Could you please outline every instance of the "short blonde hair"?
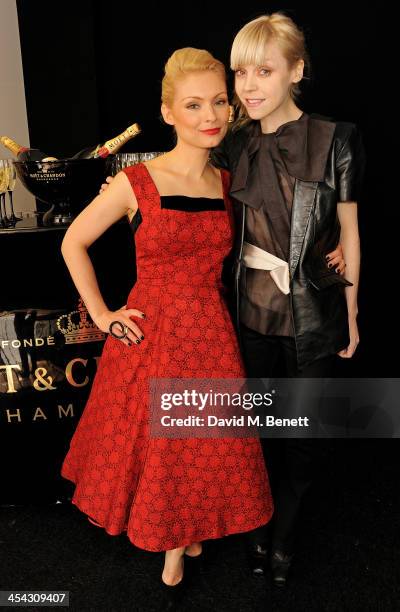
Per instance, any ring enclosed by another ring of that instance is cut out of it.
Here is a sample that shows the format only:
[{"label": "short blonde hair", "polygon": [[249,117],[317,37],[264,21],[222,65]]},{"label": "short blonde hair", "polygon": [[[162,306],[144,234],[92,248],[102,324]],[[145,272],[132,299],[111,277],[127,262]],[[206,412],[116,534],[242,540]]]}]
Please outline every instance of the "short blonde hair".
[{"label": "short blonde hair", "polygon": [[[299,60],[304,60],[305,68],[309,68],[309,59],[305,44],[304,34],[291,18],[282,13],[278,12],[270,15],[263,15],[246,24],[238,33],[234,39],[231,51],[231,69],[236,70],[242,66],[249,65],[262,65],[265,61],[265,53],[267,44],[271,41],[275,41],[279,44],[280,48],[290,67],[294,66]],[[238,121],[243,121],[248,114],[235,96],[235,106],[239,108],[239,114]],[[292,83],[290,90],[291,99],[296,99],[301,91],[297,83]]]},{"label": "short blonde hair", "polygon": [[161,98],[163,103],[169,105],[173,102],[175,86],[176,81],[180,80],[190,73],[209,70],[217,72],[226,82],[226,75],[225,68],[222,62],[213,57],[213,55],[207,51],[190,47],[186,47],[175,51],[170,57],[165,65],[165,71],[162,83],[162,93]]}]

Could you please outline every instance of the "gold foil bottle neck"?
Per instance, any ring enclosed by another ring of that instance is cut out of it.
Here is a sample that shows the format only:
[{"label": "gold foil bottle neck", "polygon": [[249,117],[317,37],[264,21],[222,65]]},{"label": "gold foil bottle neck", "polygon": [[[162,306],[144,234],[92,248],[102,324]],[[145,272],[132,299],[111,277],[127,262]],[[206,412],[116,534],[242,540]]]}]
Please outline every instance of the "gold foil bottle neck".
[{"label": "gold foil bottle neck", "polygon": [[18,144],[10,138],[6,136],[1,136],[0,138],[0,142],[7,148],[17,157],[18,157],[19,153],[23,151],[27,150],[27,147],[24,147]]}]

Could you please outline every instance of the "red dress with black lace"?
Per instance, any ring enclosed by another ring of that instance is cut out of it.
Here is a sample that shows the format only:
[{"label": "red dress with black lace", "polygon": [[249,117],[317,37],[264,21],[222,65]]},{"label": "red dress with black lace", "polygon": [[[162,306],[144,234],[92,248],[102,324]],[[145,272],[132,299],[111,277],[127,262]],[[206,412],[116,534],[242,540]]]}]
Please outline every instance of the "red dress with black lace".
[{"label": "red dress with black lace", "polygon": [[137,198],[141,220],[135,235],[138,279],[127,300],[127,307],[138,309],[146,314],[146,320],[138,320],[145,338],[140,344],[129,347],[110,335],[106,340],[88,401],[78,424],[60,473],[76,485],[72,502],[112,536],[125,531],[132,544],[150,551],[168,550],[199,541],[251,530],[268,522],[272,514],[273,506],[259,438],[181,439],[154,438],[149,435],[148,391],[150,378],[244,378],[244,372],[234,329],[222,295],[221,274],[223,259],[230,249],[233,236],[233,221],[229,197],[229,173],[221,171],[225,200],[194,199],[181,196],[160,196],[145,166],[140,164],[124,169]]}]

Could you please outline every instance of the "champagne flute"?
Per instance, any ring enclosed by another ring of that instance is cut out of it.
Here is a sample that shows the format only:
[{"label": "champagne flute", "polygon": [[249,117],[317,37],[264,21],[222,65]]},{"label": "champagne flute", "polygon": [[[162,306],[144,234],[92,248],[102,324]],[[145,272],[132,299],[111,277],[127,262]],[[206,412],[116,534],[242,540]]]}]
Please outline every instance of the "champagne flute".
[{"label": "champagne flute", "polygon": [[141,153],[141,160],[143,161],[147,161],[155,158],[164,153],[161,152],[145,152]]},{"label": "champagne flute", "polygon": [[118,154],[114,154],[112,158],[112,162],[111,163],[108,167],[108,174],[114,177],[120,170],[120,162]]},{"label": "champagne flute", "polygon": [[7,167],[6,169],[8,181],[7,188],[10,204],[11,210],[11,216],[9,219],[11,223],[15,223],[23,218],[15,215],[13,205],[13,192],[15,188],[16,182],[16,172],[15,167],[11,158],[6,160]]},{"label": "champagne flute", "polygon": [[[6,174],[6,167],[5,160],[0,159],[0,227],[8,227],[8,219],[6,214],[5,199],[5,192],[6,194],[8,180]],[[4,215],[3,212],[3,203],[4,205]]]},{"label": "champagne flute", "polygon": [[138,164],[141,160],[141,153],[123,153],[125,154],[121,154],[121,161],[123,165],[123,167],[129,167],[129,166]]},{"label": "champagne flute", "polygon": [[112,167],[112,176],[114,176],[120,171],[124,168],[134,164],[139,163],[140,159],[140,153],[118,153],[114,155]]}]

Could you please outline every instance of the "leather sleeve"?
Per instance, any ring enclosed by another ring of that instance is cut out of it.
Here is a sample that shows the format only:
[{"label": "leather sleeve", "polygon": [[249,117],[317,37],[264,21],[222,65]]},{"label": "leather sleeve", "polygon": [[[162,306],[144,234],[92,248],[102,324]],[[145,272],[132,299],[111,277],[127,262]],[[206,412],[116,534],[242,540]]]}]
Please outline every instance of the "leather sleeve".
[{"label": "leather sleeve", "polygon": [[358,202],[360,197],[365,167],[365,152],[360,132],[355,124],[350,124],[347,136],[339,152],[336,163],[336,167],[338,183],[338,202]]}]

